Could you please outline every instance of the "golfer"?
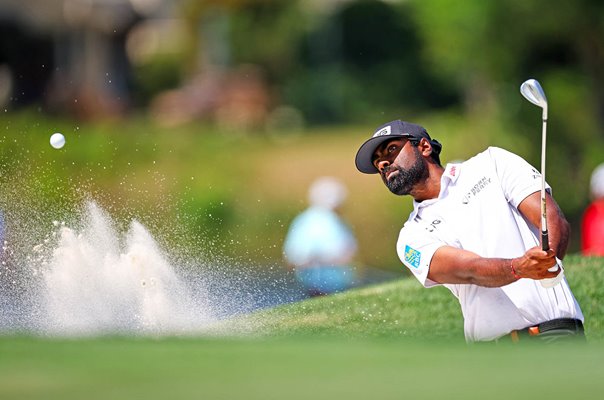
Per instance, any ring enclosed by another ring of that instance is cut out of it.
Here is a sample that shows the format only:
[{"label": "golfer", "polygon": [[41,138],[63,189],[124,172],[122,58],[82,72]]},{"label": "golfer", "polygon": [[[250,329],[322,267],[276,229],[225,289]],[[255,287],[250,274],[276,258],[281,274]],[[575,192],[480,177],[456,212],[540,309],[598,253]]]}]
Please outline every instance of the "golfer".
[{"label": "golfer", "polygon": [[[397,120],[383,125],[359,149],[355,160],[357,169],[366,174],[379,174],[390,191],[397,195],[410,195],[413,199],[413,210],[400,232],[396,250],[402,261],[425,288],[444,284],[459,300],[464,318],[464,332],[467,341],[488,341],[508,336],[514,341],[536,338],[551,340],[567,336],[583,337],[583,314],[564,277],[561,262],[568,247],[569,225],[550,193],[552,189],[547,185],[547,216],[550,250],[544,252],[539,245],[541,174],[520,157],[500,148],[492,147],[462,163],[441,166],[439,155],[443,146],[431,137],[422,126]],[[554,273],[549,270],[556,265],[561,266]]]}]

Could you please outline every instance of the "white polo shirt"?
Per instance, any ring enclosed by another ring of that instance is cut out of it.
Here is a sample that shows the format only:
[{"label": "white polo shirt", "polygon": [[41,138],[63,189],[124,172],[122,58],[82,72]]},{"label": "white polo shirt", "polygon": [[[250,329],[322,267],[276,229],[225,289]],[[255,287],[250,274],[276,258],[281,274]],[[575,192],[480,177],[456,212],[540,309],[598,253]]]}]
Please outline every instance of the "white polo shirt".
[{"label": "white polo shirt", "polygon": [[[397,245],[397,251],[401,260],[425,287],[439,285],[427,278],[432,257],[438,248],[445,245],[467,250],[488,258],[512,258],[522,256],[529,248],[539,245],[540,230],[526,221],[516,208],[529,195],[541,190],[541,174],[520,157],[500,148],[491,147],[461,164],[447,164],[441,180],[441,188],[438,198],[414,203],[414,209],[401,230]],[[521,329],[531,325],[558,318],[575,318],[583,320],[582,312],[565,279],[560,284],[548,289],[542,287],[539,281],[528,279],[521,279],[511,284],[497,288],[490,288],[469,284],[444,284],[459,300],[464,318],[464,330],[467,341],[491,340],[504,335],[515,329]]]}]

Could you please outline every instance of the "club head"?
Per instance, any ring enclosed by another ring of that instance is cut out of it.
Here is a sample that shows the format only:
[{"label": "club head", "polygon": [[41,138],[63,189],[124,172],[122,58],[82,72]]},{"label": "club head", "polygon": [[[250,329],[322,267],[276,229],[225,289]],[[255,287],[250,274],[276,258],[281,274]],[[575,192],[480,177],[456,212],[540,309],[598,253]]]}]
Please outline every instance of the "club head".
[{"label": "club head", "polygon": [[534,104],[542,108],[547,108],[547,100],[544,92],[541,86],[537,80],[533,79],[529,79],[521,84],[520,90],[521,94],[529,101]]}]

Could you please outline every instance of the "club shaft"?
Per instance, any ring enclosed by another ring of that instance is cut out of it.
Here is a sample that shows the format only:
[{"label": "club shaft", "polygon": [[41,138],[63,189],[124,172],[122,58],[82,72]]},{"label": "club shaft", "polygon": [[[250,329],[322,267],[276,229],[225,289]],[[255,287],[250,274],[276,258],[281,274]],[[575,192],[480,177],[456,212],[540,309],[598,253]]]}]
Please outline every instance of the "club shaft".
[{"label": "club shaft", "polygon": [[547,224],[546,201],[546,193],[545,189],[546,181],[545,179],[546,175],[546,147],[547,135],[546,131],[547,125],[547,115],[545,109],[543,114],[542,133],[542,140],[541,163],[541,237],[541,241],[542,249],[545,251],[549,250],[548,229]]}]

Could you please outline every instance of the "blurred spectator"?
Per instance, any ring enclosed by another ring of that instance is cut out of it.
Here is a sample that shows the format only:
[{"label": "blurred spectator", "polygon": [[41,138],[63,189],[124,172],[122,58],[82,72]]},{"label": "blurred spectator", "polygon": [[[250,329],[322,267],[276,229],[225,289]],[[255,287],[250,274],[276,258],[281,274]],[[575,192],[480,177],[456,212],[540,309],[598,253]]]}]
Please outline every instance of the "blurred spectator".
[{"label": "blurred spectator", "polygon": [[347,195],[347,190],[341,182],[332,177],[321,177],[312,184],[309,191],[310,206],[293,220],[284,243],[284,255],[287,262],[294,270],[297,278],[302,284],[310,296],[324,295],[346,290],[354,284],[355,278],[355,273],[351,263],[357,251],[357,243],[350,229],[337,213],[338,208],[342,205]]},{"label": "blurred spectator", "polygon": [[604,163],[601,163],[592,173],[590,185],[591,189],[592,203],[588,206],[583,215],[582,224],[582,254],[587,255],[604,256]]}]

